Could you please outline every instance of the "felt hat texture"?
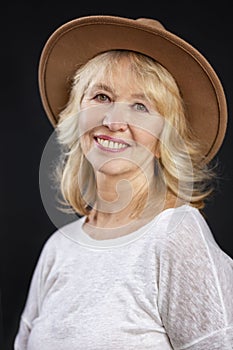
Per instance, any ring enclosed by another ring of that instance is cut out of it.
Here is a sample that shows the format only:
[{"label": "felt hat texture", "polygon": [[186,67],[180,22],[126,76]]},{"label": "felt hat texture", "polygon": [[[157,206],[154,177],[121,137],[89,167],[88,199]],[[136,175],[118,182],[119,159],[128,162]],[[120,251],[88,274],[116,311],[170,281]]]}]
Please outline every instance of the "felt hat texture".
[{"label": "felt hat texture", "polygon": [[60,113],[68,101],[73,75],[77,69],[97,54],[111,50],[121,49],[130,50],[144,54],[156,60],[172,74],[178,85],[185,104],[188,119],[195,136],[203,146],[205,162],[209,162],[216,154],[221,146],[225,135],[227,124],[227,106],[226,99],[222,85],[214,69],[203,55],[192,45],[175,34],[165,29],[162,23],[152,18],[146,18],[132,19],[124,17],[101,15],[92,15],[74,19],[62,25],[51,34],[44,46],[40,57],[38,74],[40,95],[44,109],[52,125],[56,127]]}]

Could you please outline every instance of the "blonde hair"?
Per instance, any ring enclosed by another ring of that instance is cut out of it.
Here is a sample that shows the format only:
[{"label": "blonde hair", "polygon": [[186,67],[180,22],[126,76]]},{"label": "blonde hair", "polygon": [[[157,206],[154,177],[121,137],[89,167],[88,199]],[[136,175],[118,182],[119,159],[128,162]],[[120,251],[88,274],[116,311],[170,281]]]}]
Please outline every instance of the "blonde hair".
[{"label": "blonde hair", "polygon": [[[69,100],[66,107],[60,115],[56,131],[59,144],[63,147],[63,154],[66,158],[62,158],[56,169],[56,176],[64,202],[68,209],[67,211],[76,212],[81,215],[87,215],[96,200],[96,185],[94,172],[91,165],[85,157],[82,151],[78,134],[78,114],[83,96],[91,81],[101,75],[110,76],[120,60],[125,56],[129,59],[131,71],[140,84],[140,86],[158,111],[165,119],[164,127],[160,137],[160,157],[156,162],[156,182],[163,186],[177,197],[200,209],[204,207],[204,201],[212,191],[210,181],[214,175],[213,171],[204,164],[200,155],[203,154],[201,145],[195,139],[185,115],[185,107],[178,87],[173,77],[161,64],[142,54],[125,50],[113,50],[98,55],[89,61],[76,72],[74,76]],[[135,215],[139,214],[142,208],[139,203],[135,203]],[[142,185],[141,194],[143,190]]]}]

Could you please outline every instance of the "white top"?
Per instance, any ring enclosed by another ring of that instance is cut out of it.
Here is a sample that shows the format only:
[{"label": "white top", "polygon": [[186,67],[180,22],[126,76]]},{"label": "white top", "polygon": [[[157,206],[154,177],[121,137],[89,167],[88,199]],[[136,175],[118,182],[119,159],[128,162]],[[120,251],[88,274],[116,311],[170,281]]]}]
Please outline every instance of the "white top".
[{"label": "white top", "polygon": [[233,350],[233,260],[219,248],[199,210],[187,205],[174,209],[167,209],[157,216],[149,223],[133,233],[113,239],[97,240],[90,237],[82,228],[85,217],[66,225],[52,234],[44,246],[33,276],[26,304],[21,319],[14,346],[14,350],[168,350],[172,349],[205,350]]}]

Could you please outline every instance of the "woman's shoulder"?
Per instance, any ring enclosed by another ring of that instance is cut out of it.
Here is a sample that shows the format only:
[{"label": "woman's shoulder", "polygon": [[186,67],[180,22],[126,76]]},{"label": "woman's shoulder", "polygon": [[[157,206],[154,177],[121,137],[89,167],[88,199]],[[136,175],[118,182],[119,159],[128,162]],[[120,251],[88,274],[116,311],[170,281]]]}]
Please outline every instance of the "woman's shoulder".
[{"label": "woman's shoulder", "polygon": [[46,241],[45,242],[43,248],[43,252],[51,252],[59,250],[61,246],[63,249],[64,250],[67,245],[69,245],[72,240],[72,237],[74,233],[80,230],[84,219],[84,217],[78,217],[78,218],[70,222],[65,224],[53,231]]},{"label": "woman's shoulder", "polygon": [[187,255],[191,260],[191,257],[199,259],[203,258],[203,256],[210,258],[217,263],[219,259],[224,263],[230,264],[232,270],[233,266],[233,260],[221,248],[217,242],[205,216],[197,209],[188,205],[184,205],[180,207],[172,209],[165,210],[158,220],[158,228],[161,240],[160,241],[160,251],[166,252],[169,256],[173,255],[177,257],[177,255],[183,256]]},{"label": "woman's shoulder", "polygon": [[166,209],[158,215],[155,221],[156,225],[159,229],[164,238],[168,238],[170,236],[175,235],[179,232],[184,231],[194,232],[192,233],[202,232],[207,234],[211,234],[211,231],[208,225],[206,220],[203,215],[198,209],[187,204],[174,208],[170,208]]},{"label": "woman's shoulder", "polygon": [[206,218],[202,212],[196,208],[189,205],[183,205],[179,207],[167,209],[162,212],[155,221],[155,225],[156,235],[160,240],[160,247],[166,247],[170,250],[179,250],[181,251],[190,247],[197,249],[219,250],[220,248],[218,244]]}]

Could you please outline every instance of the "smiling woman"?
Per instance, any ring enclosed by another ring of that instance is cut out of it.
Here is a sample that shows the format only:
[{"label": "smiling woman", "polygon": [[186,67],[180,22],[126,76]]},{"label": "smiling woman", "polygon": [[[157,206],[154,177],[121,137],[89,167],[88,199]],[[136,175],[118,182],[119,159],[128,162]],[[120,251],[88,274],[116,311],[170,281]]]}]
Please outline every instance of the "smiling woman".
[{"label": "smiling woman", "polygon": [[[148,184],[145,184],[145,175],[150,184],[149,188],[154,191],[147,205],[153,206],[152,217],[155,213],[156,204],[162,203],[163,209],[173,205],[178,200],[191,201],[197,207],[203,207],[203,200],[210,192],[207,180],[213,176],[212,172],[200,164],[202,146],[193,137],[184,114],[183,102],[174,79],[161,65],[142,54],[119,50],[101,54],[91,60],[75,74],[69,103],[61,114],[57,128],[59,140],[73,155],[74,159],[69,158],[66,166],[69,171],[64,171],[62,185],[63,196],[67,199],[67,204],[72,206],[79,213],[86,215],[96,201],[96,183],[94,169],[98,169],[98,175],[100,181],[100,173],[110,172],[119,176],[114,178],[108,178],[107,182],[114,181],[110,195],[117,195],[115,188],[120,176],[130,176],[130,168],[140,172],[142,177],[131,174],[135,180],[134,192],[139,192],[131,201],[132,208],[127,213],[134,218],[138,215],[144,204],[143,198],[147,198]],[[82,186],[73,185],[68,189],[65,184],[71,184],[69,177],[76,180],[77,169],[79,169],[79,182]],[[118,149],[111,147],[107,139],[113,142],[117,140],[122,146]],[[156,184],[154,176],[155,166],[157,171]],[[106,176],[103,176],[103,182],[106,186]],[[160,199],[155,194],[156,190],[160,195]],[[94,180],[94,184],[90,182],[90,178]],[[130,181],[132,187],[134,182]],[[157,200],[155,204],[153,198]]]},{"label": "smiling woman", "polygon": [[[186,42],[165,30],[159,22],[151,19],[134,20],[109,16],[92,16],[74,20],[59,28],[47,42],[41,56],[39,72],[41,98],[47,114],[54,126],[63,157],[56,170],[56,176],[67,212],[78,213],[81,218],[58,229],[46,242],[35,270],[15,341],[15,350],[60,349],[79,350],[141,350],[150,349],[231,350],[233,342],[233,260],[220,249],[200,211],[211,192],[214,175],[209,163],[220,147],[225,133],[227,116],[225,96],[220,82],[212,68],[203,56]],[[68,95],[66,84],[68,76],[71,82]]]},{"label": "smiling woman", "polygon": [[[145,87],[134,72],[137,59],[139,62],[139,54],[133,54],[126,51],[114,51],[101,55],[88,64],[89,68],[99,66],[97,61],[101,62],[102,69],[101,73],[97,73],[92,80],[87,75],[86,79],[91,82],[83,93],[79,108],[80,113],[77,117],[79,120],[75,134],[80,136],[72,144],[80,144],[80,150],[84,157],[83,161],[88,161],[94,174],[94,178],[98,177],[97,186],[97,193],[105,202],[105,208],[108,201],[110,207],[107,212],[111,212],[114,205],[113,196],[117,198],[116,187],[120,179],[129,180],[121,184],[121,190],[124,194],[123,203],[125,211],[120,211],[118,200],[115,204],[123,217],[127,220],[129,215],[136,216],[137,211],[132,208],[125,207],[125,199],[130,200],[131,206],[142,206],[142,198],[146,198],[144,191],[148,193],[148,184],[154,177],[154,159],[158,152],[159,145],[158,138],[163,126],[163,120],[156,110],[155,102],[146,97],[148,91],[144,92]],[[66,119],[73,116],[65,110],[62,114],[58,129],[60,133],[60,139],[67,133],[63,128],[67,128]],[[102,206],[99,201],[95,197],[81,209],[83,213],[95,203],[96,208]],[[107,185],[112,188],[107,192],[101,193],[102,184]],[[90,186],[90,195],[95,196],[94,187]],[[85,198],[82,188],[80,188],[81,199]],[[127,222],[121,219],[122,229]],[[111,65],[115,67],[109,75]],[[86,190],[87,186],[82,180],[83,186]],[[74,96],[73,101],[78,101]],[[78,78],[82,81],[82,75]],[[62,120],[66,120],[64,126]],[[67,140],[63,140],[68,146]],[[108,226],[110,218],[108,214]],[[71,108],[68,103],[68,110]],[[72,172],[67,173],[68,177]],[[74,197],[78,198],[75,192]]]}]

